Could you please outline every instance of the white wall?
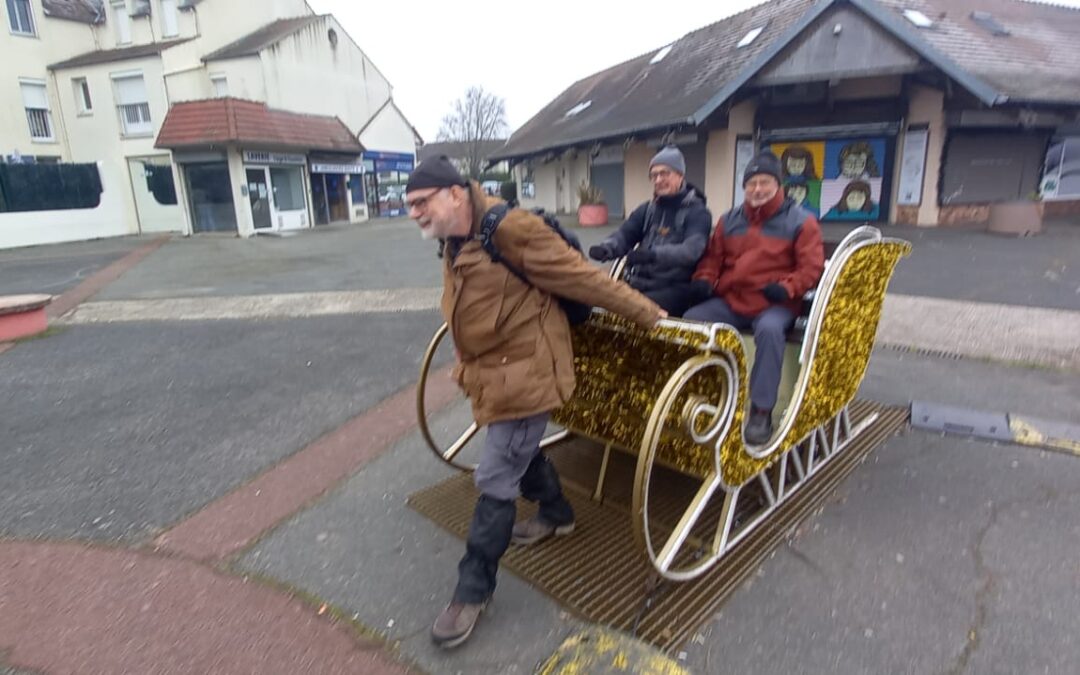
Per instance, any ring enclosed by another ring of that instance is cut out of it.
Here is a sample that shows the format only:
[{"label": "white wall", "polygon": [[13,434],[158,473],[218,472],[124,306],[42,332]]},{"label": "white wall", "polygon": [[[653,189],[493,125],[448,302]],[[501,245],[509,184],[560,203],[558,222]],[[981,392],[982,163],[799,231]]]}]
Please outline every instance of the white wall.
[{"label": "white wall", "polygon": [[221,74],[226,77],[229,96],[254,101],[266,101],[267,95],[263,74],[262,63],[257,55],[243,58],[215,61],[198,68],[166,73],[167,91],[170,103],[174,104],[180,102],[212,98],[216,95],[210,77]]},{"label": "white wall", "polygon": [[[262,52],[267,103],[272,107],[307,113],[338,116],[356,134],[391,96],[391,88],[388,81],[332,17],[325,17]],[[337,34],[337,48],[332,47],[328,35],[331,29]]]},{"label": "white wall", "polygon": [[231,43],[278,19],[305,16],[313,13],[304,0],[258,0],[258,12],[251,8],[256,4],[237,0],[205,0],[192,9],[181,11],[181,36],[192,37],[198,35],[196,39],[169,49],[161,55],[166,72],[171,74],[204,67],[202,57]]},{"label": "white wall", "polygon": [[[558,174],[561,170],[560,162],[556,161],[545,163],[535,160],[534,167],[535,197],[530,200],[522,200],[522,205],[528,208],[542,208],[553,213],[557,211],[556,194],[556,186]],[[519,183],[519,195],[520,193],[520,181]]]},{"label": "white wall", "polygon": [[186,226],[183,209],[180,205],[178,192],[177,204],[164,204],[158,201],[148,186],[145,170],[145,164],[151,164],[163,167],[171,167],[171,154],[167,153],[143,157],[132,157],[127,159],[129,180],[137,213],[140,233],[163,232],[183,232]]},{"label": "white wall", "polygon": [[359,139],[364,147],[371,150],[415,154],[416,150],[415,138],[412,128],[395,106],[391,105],[385,107],[365,130]]},{"label": "white wall", "polygon": [[0,249],[125,235],[131,233],[123,226],[123,215],[130,190],[123,182],[123,177],[98,165],[104,190],[98,207],[91,209],[52,211],[0,213]]},{"label": "white wall", "polygon": [[[106,171],[129,182],[128,158],[165,154],[154,147],[154,140],[168,110],[161,61],[157,56],[58,71],[54,73],[56,89],[65,111],[71,155],[74,161],[99,161]],[[153,133],[137,137],[126,137],[122,135],[112,76],[116,74],[142,72],[154,129]],[[90,87],[93,109],[90,115],[78,115],[75,101],[75,92],[71,79],[85,76]],[[122,213],[122,223],[125,233],[138,233],[139,225],[134,196],[129,186],[126,192],[125,207]]]},{"label": "white wall", "polygon": [[0,154],[11,154],[16,150],[25,155],[49,155],[69,158],[69,152],[63,140],[62,125],[63,121],[54,90],[49,86],[49,99],[55,143],[32,142],[18,79],[23,78],[50,82],[48,65],[95,49],[94,34],[89,25],[45,17],[39,0],[33,0],[32,5],[36,36],[12,35],[6,5],[0,5]]}]

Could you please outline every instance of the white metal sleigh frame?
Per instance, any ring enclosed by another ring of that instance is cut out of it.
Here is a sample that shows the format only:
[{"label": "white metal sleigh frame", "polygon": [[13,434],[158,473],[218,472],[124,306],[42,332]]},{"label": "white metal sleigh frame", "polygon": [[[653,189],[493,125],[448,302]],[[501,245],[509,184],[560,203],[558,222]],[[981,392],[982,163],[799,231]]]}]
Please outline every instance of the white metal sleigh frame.
[{"label": "white metal sleigh frame", "polygon": [[[573,436],[584,436],[602,444],[605,452],[593,497],[602,498],[612,448],[637,456],[631,513],[634,537],[660,577],[675,581],[690,580],[708,571],[875,421],[873,414],[853,424],[848,409],[868,365],[888,281],[898,260],[911,250],[907,242],[884,238],[876,228],[862,226],[849,234],[834,252],[817,290],[799,355],[799,373],[790,403],[769,443],[759,447],[746,445],[742,426],[748,407],[748,370],[742,336],[730,326],[666,319],[649,332],[599,310],[590,322],[574,329],[575,364],[578,386],[571,400],[555,413],[555,421],[565,429],[543,441],[546,448]],[[474,422],[448,448],[440,448],[430,433],[423,396],[436,350],[447,331],[445,324],[436,332],[423,361],[417,403],[420,430],[430,448],[443,461],[465,472],[474,468],[458,459],[479,429]],[[699,488],[673,518],[670,497],[656,475],[660,469],[673,469],[697,482]],[[660,516],[656,510],[661,502],[669,506]]]}]

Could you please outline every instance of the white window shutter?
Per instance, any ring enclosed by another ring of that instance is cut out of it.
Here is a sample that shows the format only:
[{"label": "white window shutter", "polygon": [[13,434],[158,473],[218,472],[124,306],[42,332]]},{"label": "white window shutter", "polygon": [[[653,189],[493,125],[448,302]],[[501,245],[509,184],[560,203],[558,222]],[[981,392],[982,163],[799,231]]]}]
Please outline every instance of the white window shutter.
[{"label": "white window shutter", "polygon": [[118,78],[115,80],[118,104],[123,105],[129,105],[141,103],[146,103],[148,99],[144,80],[142,75],[131,77]]},{"label": "white window shutter", "polygon": [[24,106],[25,108],[40,109],[49,109],[46,88],[44,84],[20,83]]},{"label": "white window shutter", "polygon": [[174,37],[179,34],[177,0],[162,0],[161,2],[163,29],[163,37]]}]

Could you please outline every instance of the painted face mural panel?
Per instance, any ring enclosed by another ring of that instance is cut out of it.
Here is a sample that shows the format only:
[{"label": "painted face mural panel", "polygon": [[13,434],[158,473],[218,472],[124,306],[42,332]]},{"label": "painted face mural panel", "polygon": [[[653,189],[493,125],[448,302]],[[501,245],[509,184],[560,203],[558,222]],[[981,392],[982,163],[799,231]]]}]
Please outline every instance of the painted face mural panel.
[{"label": "painted face mural panel", "polygon": [[825,159],[826,144],[822,141],[808,141],[810,142],[776,143],[766,147],[780,159],[782,178],[785,194],[806,209],[816,215],[820,215],[821,197],[821,180]]},{"label": "painted face mural panel", "polygon": [[850,139],[830,140],[825,143],[825,157],[824,178],[821,189],[821,208],[824,215],[822,220],[878,220],[881,215],[882,176],[886,158],[886,141],[882,138],[867,139]]}]

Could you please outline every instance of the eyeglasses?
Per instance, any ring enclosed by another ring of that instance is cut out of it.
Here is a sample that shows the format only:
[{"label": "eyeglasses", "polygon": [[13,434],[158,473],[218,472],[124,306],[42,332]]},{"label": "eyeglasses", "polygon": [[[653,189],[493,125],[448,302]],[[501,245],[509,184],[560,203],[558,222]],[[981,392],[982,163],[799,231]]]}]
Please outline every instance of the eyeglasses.
[{"label": "eyeglasses", "polygon": [[423,197],[420,197],[410,201],[406,201],[406,207],[410,210],[415,209],[421,211],[425,211],[429,202],[435,195],[448,188],[442,187],[444,188],[439,188]]},{"label": "eyeglasses", "polygon": [[654,182],[658,180],[666,179],[671,176],[674,172],[670,170],[666,169],[662,169],[658,170],[649,172],[649,179]]}]

